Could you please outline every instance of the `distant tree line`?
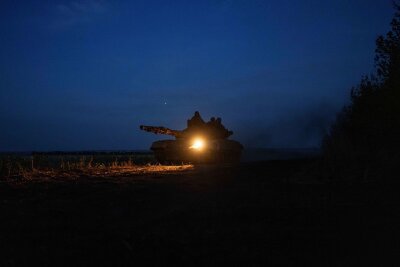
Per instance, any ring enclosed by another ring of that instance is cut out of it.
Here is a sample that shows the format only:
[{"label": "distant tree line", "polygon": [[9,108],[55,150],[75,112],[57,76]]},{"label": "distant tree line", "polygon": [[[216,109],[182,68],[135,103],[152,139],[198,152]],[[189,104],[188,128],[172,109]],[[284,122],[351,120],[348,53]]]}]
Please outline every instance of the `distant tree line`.
[{"label": "distant tree line", "polygon": [[393,178],[400,167],[400,61],[400,3],[394,3],[395,15],[391,22],[391,29],[386,35],[378,37],[376,41],[375,60],[375,69],[374,74],[362,78],[359,84],[351,89],[351,102],[338,115],[329,133],[325,138],[322,145],[326,166],[334,177],[356,177],[360,179],[382,179]]}]

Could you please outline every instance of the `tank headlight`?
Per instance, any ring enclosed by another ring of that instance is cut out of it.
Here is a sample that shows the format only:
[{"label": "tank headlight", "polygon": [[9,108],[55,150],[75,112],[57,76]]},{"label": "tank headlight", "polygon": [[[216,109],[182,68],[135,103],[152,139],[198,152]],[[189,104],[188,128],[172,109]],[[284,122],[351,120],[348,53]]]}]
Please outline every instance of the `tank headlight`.
[{"label": "tank headlight", "polygon": [[192,145],[188,148],[200,151],[205,148],[205,144],[204,140],[200,138],[196,138],[195,140],[194,138]]}]

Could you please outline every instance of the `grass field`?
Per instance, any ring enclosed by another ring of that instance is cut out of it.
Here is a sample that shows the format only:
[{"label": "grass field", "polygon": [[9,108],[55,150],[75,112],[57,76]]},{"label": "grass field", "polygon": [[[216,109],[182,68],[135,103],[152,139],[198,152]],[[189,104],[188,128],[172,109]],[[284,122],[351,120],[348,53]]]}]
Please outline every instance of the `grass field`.
[{"label": "grass field", "polygon": [[0,179],[9,179],[28,178],[53,175],[52,176],[89,175],[109,175],[114,173],[115,175],[126,174],[133,172],[160,171],[167,170],[173,171],[173,167],[163,167],[157,164],[152,153],[148,152],[59,152],[43,153],[34,152],[30,153],[6,153],[0,154]]},{"label": "grass field", "polygon": [[316,171],[316,161],[312,159],[298,160],[248,162],[237,166],[194,166],[167,171],[125,173],[120,175],[87,175],[53,176],[31,179],[8,179],[0,182],[0,209],[2,216],[0,222],[0,266],[85,266],[100,265],[104,266],[151,265],[219,266],[228,264],[246,266],[397,266],[398,260],[400,233],[398,226],[400,222],[400,185],[395,183],[388,184],[375,182],[350,182],[327,180]]}]

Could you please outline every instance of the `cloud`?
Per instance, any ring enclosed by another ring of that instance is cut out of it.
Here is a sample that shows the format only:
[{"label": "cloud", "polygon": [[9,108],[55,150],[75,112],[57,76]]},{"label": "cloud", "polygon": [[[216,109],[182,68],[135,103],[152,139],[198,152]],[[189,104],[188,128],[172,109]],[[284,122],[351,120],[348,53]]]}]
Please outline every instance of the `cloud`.
[{"label": "cloud", "polygon": [[[327,132],[336,115],[336,107],[325,101],[302,107],[295,112],[292,110],[285,111],[280,114],[277,114],[275,120],[271,121],[260,121],[260,118],[256,118],[256,120],[250,121],[239,130],[241,140],[245,146],[250,147],[298,148],[313,147],[319,147],[323,137]],[[253,125],[259,125],[258,127]]]},{"label": "cloud", "polygon": [[107,11],[107,3],[102,0],[84,0],[82,1],[72,1],[55,5],[54,10],[55,15],[54,22],[52,25],[55,28],[66,28],[80,24],[87,23],[92,21]]}]

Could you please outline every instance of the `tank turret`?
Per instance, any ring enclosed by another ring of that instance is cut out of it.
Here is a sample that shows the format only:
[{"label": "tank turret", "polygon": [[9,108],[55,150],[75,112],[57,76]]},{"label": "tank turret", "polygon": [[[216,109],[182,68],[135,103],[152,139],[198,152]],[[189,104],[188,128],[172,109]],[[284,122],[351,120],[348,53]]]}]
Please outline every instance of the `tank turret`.
[{"label": "tank turret", "polygon": [[201,118],[200,113],[196,111],[193,117],[187,121],[187,128],[183,130],[174,130],[160,126],[149,126],[141,125],[139,129],[153,133],[174,136],[176,140],[162,140],[154,142],[151,147],[155,154],[156,159],[163,163],[178,163],[189,162],[194,163],[239,162],[243,147],[239,142],[227,139],[234,133],[223,126],[220,118],[212,118],[207,123]]}]

